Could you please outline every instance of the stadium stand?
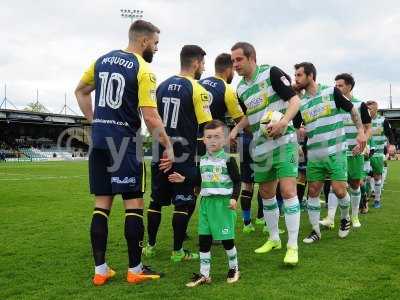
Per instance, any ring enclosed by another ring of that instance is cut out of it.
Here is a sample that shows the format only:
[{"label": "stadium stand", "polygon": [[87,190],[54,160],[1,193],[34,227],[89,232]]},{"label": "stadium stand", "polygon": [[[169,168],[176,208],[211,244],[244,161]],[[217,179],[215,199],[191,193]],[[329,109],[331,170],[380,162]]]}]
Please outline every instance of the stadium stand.
[{"label": "stadium stand", "polygon": [[[41,113],[26,111],[0,109],[0,162],[11,161],[17,162],[22,161],[70,160],[87,158],[89,146],[90,132],[90,126],[82,116],[65,115],[61,114]],[[380,113],[388,119],[392,126],[397,141],[400,142],[400,109],[381,109]],[[151,156],[151,139],[145,142],[144,148],[146,156]],[[400,153],[393,158],[400,159]],[[400,149],[400,144],[396,147]]]},{"label": "stadium stand", "polygon": [[89,147],[90,125],[86,123],[85,119],[80,116],[74,116],[11,110],[0,110],[0,161],[35,161],[58,160],[65,160],[86,159]]}]

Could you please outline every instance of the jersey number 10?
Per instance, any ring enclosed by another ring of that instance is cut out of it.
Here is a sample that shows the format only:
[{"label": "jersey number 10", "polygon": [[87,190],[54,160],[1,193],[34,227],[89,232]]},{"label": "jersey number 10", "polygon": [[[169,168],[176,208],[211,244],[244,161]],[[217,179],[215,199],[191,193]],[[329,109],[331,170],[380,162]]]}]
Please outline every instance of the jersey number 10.
[{"label": "jersey number 10", "polygon": [[[100,93],[98,106],[103,107],[107,104],[110,108],[114,109],[118,109],[121,105],[125,86],[125,78],[119,73],[111,73],[109,78],[109,72],[99,72],[99,77],[101,81]],[[115,95],[114,94],[114,82],[116,82],[116,86]]]},{"label": "jersey number 10", "polygon": [[164,97],[162,98],[163,106],[163,122],[165,126],[168,126],[168,121],[170,105],[172,103],[173,105],[172,114],[170,122],[170,128],[176,129],[178,121],[178,117],[180,104],[180,100],[179,98],[169,97]]}]

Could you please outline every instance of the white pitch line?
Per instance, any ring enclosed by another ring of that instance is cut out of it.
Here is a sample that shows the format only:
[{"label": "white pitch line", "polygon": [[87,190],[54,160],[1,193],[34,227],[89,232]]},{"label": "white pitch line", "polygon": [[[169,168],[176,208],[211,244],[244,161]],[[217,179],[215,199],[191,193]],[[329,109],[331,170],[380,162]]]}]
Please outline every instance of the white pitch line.
[{"label": "white pitch line", "polygon": [[[0,173],[0,179],[1,177],[14,176],[25,176],[29,175],[33,176],[34,174],[18,173]],[[48,174],[40,174],[42,175],[38,175],[38,177],[52,177],[56,175]],[[71,175],[74,176],[83,176],[81,175]]]},{"label": "white pitch line", "polygon": [[85,175],[77,175],[73,176],[51,176],[39,177],[41,176],[35,177],[17,178],[0,178],[0,181],[18,181],[37,180],[41,180],[60,179],[66,179],[77,178],[88,177]]},{"label": "white pitch line", "polygon": [[27,174],[21,173],[0,173],[0,176],[20,176],[25,175]]}]

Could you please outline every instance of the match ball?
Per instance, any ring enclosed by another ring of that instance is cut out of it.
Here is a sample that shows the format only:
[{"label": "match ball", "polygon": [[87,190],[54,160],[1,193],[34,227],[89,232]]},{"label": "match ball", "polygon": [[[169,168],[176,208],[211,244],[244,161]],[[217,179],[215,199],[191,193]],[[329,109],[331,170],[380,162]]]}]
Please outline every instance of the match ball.
[{"label": "match ball", "polygon": [[[261,119],[260,122],[260,129],[263,135],[267,137],[269,137],[269,132],[268,125],[271,124],[271,125],[276,123],[280,121],[283,117],[284,116],[281,112],[277,111],[267,111]],[[284,131],[283,134],[285,133]]]}]

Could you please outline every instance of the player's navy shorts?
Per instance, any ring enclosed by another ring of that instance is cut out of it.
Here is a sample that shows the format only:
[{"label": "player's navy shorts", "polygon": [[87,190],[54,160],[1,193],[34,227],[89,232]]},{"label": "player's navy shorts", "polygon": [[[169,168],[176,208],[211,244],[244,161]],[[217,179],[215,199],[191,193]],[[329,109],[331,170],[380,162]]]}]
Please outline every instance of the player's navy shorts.
[{"label": "player's navy shorts", "polygon": [[97,149],[93,148],[89,156],[89,171],[90,193],[97,195],[109,195],[122,194],[125,200],[125,195],[129,195],[129,199],[138,198],[142,198],[145,188],[145,168],[143,163],[138,160],[136,153],[130,152],[126,152],[120,159],[120,163],[118,167],[118,159],[114,166],[114,159],[108,149]]},{"label": "player's navy shorts", "polygon": [[151,168],[152,174],[151,178],[152,186],[152,190],[151,197],[153,201],[161,206],[169,206],[171,203],[176,206],[187,205],[192,205],[196,198],[194,191],[194,183],[172,183],[168,181],[168,175],[176,171],[186,177],[196,178],[197,168],[196,163],[182,163],[180,164],[174,163],[173,168],[166,173],[159,170],[159,165],[157,162],[153,162]]},{"label": "player's navy shorts", "polygon": [[252,140],[252,135],[250,134],[243,133],[241,137],[243,140],[242,145],[243,143],[243,148],[238,150],[241,151],[241,160],[240,165],[241,181],[247,183],[253,183],[254,181],[254,174],[252,166],[253,162],[253,161],[250,154],[250,144]]}]

